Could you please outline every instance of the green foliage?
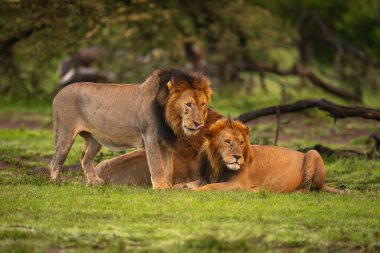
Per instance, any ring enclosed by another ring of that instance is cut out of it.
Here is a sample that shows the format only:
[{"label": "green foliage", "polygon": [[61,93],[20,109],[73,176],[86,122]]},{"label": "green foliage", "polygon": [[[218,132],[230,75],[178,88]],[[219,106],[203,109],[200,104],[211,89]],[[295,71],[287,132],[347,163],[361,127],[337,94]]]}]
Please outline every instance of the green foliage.
[{"label": "green foliage", "polygon": [[[325,34],[316,20],[312,20],[305,26],[313,68],[319,69],[326,66],[333,69],[329,76],[338,81],[338,85],[349,86],[359,89],[360,85],[374,88],[378,87],[377,68],[376,63],[380,56],[380,52],[378,48],[380,32],[378,24],[377,1],[318,1],[314,0],[292,1],[260,1],[151,1],[147,0],[129,1],[33,1],[29,0],[15,1],[8,0],[0,2],[0,77],[0,94],[9,94],[17,98],[39,97],[43,99],[51,96],[59,80],[56,70],[60,62],[68,55],[82,48],[93,46],[101,46],[107,49],[109,55],[97,64],[100,69],[112,71],[119,75],[118,82],[140,82],[154,69],[172,66],[183,66],[190,67],[191,58],[185,50],[186,44],[199,53],[199,61],[207,64],[202,69],[212,77],[215,84],[239,84],[246,63],[261,62],[287,68],[300,61],[299,51],[300,35],[298,30],[301,18],[306,14],[312,12],[318,15],[328,28],[332,36],[350,50],[342,54],[334,41]],[[288,55],[284,61],[283,54]]]},{"label": "green foliage", "polygon": [[60,1],[2,1],[0,4],[0,25],[1,29],[0,38],[0,58],[2,62],[1,73],[2,73],[0,90],[2,93],[7,92],[22,98],[38,95],[49,94],[59,78],[55,75],[59,60],[66,56],[69,52],[81,46],[80,42],[77,37],[82,37],[87,31],[94,21],[99,15],[103,15],[103,4],[98,4],[91,1],[83,1],[76,3],[68,3]]}]

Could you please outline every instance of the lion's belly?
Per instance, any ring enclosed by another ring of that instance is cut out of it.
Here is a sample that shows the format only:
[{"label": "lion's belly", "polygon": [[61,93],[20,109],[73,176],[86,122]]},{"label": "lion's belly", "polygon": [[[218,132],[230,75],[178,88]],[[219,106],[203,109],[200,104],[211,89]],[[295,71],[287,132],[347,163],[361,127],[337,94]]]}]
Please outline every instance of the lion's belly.
[{"label": "lion's belly", "polygon": [[110,149],[115,150],[124,150],[131,147],[141,147],[142,145],[142,139],[141,135],[137,133],[135,134],[131,134],[131,132],[129,132],[122,135],[112,136],[104,134],[95,133],[91,133],[92,137],[96,140],[102,145]]},{"label": "lion's belly", "polygon": [[78,128],[82,131],[89,132],[93,138],[106,147],[117,150],[123,150],[130,147],[137,147],[142,145],[141,131],[137,114],[140,108],[140,92],[138,86],[134,85],[109,85],[89,84],[85,85],[81,84],[76,97],[76,104],[78,113],[77,120]]},{"label": "lion's belly", "polygon": [[299,188],[300,185],[302,181],[302,178],[300,173],[298,169],[297,171],[292,168],[284,168],[284,170],[279,173],[268,173],[260,177],[256,180],[255,185],[273,192],[289,192],[294,191]]},{"label": "lion's belly", "polygon": [[119,118],[113,118],[113,115],[107,115],[107,120],[103,121],[96,120],[94,119],[86,120],[84,129],[86,129],[91,135],[95,139],[101,144],[106,147],[117,150],[122,150],[131,147],[137,147],[142,146],[142,139],[141,132],[137,125],[125,123],[128,120],[117,119]]}]

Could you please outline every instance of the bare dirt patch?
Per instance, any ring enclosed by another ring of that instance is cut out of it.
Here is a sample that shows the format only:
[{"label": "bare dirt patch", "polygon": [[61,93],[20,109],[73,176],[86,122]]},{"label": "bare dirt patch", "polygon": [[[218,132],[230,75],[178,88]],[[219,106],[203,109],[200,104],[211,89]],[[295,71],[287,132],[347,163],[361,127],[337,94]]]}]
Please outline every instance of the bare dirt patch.
[{"label": "bare dirt patch", "polygon": [[4,169],[8,168],[10,164],[6,162],[2,161],[0,161],[0,169]]},{"label": "bare dirt patch", "polygon": [[[35,167],[37,168],[30,169],[28,172],[29,175],[38,176],[49,176],[49,168],[43,167]],[[73,164],[75,165],[63,166],[62,171],[63,173],[67,173],[74,174],[81,173],[81,165],[79,164]]]},{"label": "bare dirt patch", "polygon": [[37,121],[35,120],[26,120],[22,119],[16,120],[4,119],[0,119],[0,127],[4,128],[13,129],[25,128],[30,129],[40,129],[44,127]]},{"label": "bare dirt patch", "polygon": [[[365,120],[357,118],[353,118],[341,119],[334,123],[334,119],[330,118],[319,118],[318,116],[305,114],[281,114],[281,122],[285,122],[286,124],[281,125],[281,130],[279,136],[279,141],[288,143],[299,140],[305,140],[324,145],[335,144],[346,145],[351,141],[360,138],[366,139],[377,130],[379,130],[379,122],[372,120]],[[267,116],[249,122],[249,126],[261,126],[266,125],[265,130],[260,130],[260,136],[268,138],[272,140],[275,138],[276,126],[276,115],[272,116]],[[355,148],[355,145],[349,148]]]},{"label": "bare dirt patch", "polygon": [[13,129],[37,129],[46,128],[51,129],[52,124],[51,120],[51,116],[47,114],[38,112],[16,112],[10,111],[1,114],[0,121],[0,127],[4,128]]}]

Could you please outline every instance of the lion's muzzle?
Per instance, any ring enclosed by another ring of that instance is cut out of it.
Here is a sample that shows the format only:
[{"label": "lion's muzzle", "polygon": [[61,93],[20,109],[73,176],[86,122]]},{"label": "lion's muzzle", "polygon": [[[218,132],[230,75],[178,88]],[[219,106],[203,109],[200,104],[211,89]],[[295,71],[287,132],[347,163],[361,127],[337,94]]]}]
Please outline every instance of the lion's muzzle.
[{"label": "lion's muzzle", "polygon": [[241,168],[241,165],[236,162],[234,163],[227,163],[226,166],[231,170],[237,171],[238,170]]},{"label": "lion's muzzle", "polygon": [[244,160],[242,156],[240,155],[232,155],[232,157],[226,158],[228,159],[224,158],[226,166],[231,170],[239,170],[244,163]]},{"label": "lion's muzzle", "polygon": [[201,123],[193,122],[193,125],[191,127],[187,126],[183,126],[184,131],[186,135],[194,135],[198,133],[204,126],[204,123]]}]

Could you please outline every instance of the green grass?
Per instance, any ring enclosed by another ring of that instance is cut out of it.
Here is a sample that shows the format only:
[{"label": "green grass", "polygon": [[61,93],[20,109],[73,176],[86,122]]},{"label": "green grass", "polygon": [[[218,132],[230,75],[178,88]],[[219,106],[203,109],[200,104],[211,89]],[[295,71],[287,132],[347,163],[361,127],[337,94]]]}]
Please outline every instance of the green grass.
[{"label": "green grass", "polygon": [[85,251],[93,249],[108,251],[154,251],[177,252],[218,252],[222,250],[234,252],[251,251],[293,250],[318,251],[342,251],[358,247],[370,251],[380,250],[379,232],[380,222],[380,205],[378,192],[356,192],[347,196],[312,193],[308,194],[290,194],[286,195],[265,193],[258,194],[239,192],[209,193],[197,193],[182,191],[159,192],[142,188],[108,186],[97,188],[84,187],[79,183],[71,183],[58,187],[45,181],[37,180],[25,183],[1,184],[0,189],[1,221],[0,226],[0,248],[2,252],[24,251],[28,252],[55,249],[75,251]]},{"label": "green grass", "polygon": [[[344,184],[352,190],[352,194],[342,196],[323,193],[302,193],[285,194],[234,192],[192,192],[175,190],[169,191],[155,191],[142,187],[105,186],[96,188],[84,186],[81,172],[64,173],[65,181],[60,187],[52,184],[45,173],[35,173],[38,168],[47,168],[53,153],[53,134],[49,127],[51,120],[49,106],[42,103],[32,104],[6,102],[0,113],[0,119],[18,120],[31,115],[43,127],[32,130],[25,127],[14,129],[0,128],[0,252],[218,252],[336,252],[359,251],[380,252],[380,161],[374,159],[329,157],[325,159],[327,170],[327,181],[332,187]],[[301,124],[299,119],[283,127],[279,144],[294,148],[316,145],[316,136],[343,134],[352,129],[367,131],[361,136],[331,144],[334,147],[358,147],[363,151],[369,151],[367,133],[378,128],[365,121],[341,121],[336,126],[326,114],[306,114]],[[241,112],[276,103],[276,96],[258,97],[243,96],[240,101],[217,93],[213,105],[224,113],[229,112],[235,116]],[[252,125],[252,140],[272,144],[275,124],[270,120]],[[64,165],[78,164],[83,142],[78,138]],[[98,160],[119,154],[105,150]]]}]

